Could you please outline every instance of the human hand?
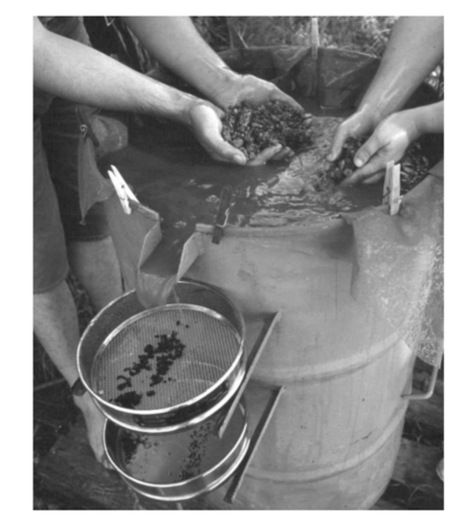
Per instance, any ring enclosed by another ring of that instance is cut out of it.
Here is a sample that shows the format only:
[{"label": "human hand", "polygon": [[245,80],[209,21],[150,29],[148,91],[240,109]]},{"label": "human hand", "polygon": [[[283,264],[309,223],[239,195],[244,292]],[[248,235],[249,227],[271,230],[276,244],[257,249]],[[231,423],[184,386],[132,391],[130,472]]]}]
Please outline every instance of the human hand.
[{"label": "human hand", "polygon": [[186,122],[189,126],[199,142],[211,157],[215,160],[243,165],[247,163],[245,155],[239,150],[223,139],[222,134],[222,124],[221,119],[224,114],[223,111],[212,104],[203,100],[196,100],[190,106],[187,111],[187,118]]},{"label": "human hand", "polygon": [[300,111],[304,111],[301,105],[297,103],[294,99],[280,89],[273,83],[249,74],[247,75],[236,75],[233,79],[228,81],[214,96],[214,99],[219,106],[223,108],[240,104],[244,102],[256,105],[260,105],[270,100],[281,100],[288,103]]},{"label": "human hand", "polygon": [[96,459],[100,463],[107,469],[113,469],[111,464],[106,455],[104,447],[104,429],[105,417],[94,402],[89,393],[84,393],[83,395],[79,396],[74,395],[73,398],[76,405],[82,412],[86,425],[88,441]]},{"label": "human hand", "polygon": [[421,134],[414,119],[418,109],[398,112],[391,115],[380,123],[372,135],[357,151],[354,157],[354,164],[359,168],[353,174],[342,182],[343,185],[352,185],[360,183],[371,184],[378,182],[383,176],[387,163],[391,161],[398,162],[404,155],[409,145]]},{"label": "human hand", "polygon": [[365,109],[365,110],[358,111],[343,121],[336,129],[331,143],[330,150],[327,156],[328,161],[332,162],[338,159],[341,154],[343,146],[347,139],[351,137],[356,138],[367,136],[373,131],[377,124],[375,116],[369,110]]},{"label": "human hand", "polygon": [[263,165],[269,160],[276,160],[287,157],[292,156],[292,149],[278,145],[270,146],[257,155],[254,159],[248,161],[244,153],[224,140],[222,136],[222,124],[221,119],[225,112],[210,103],[202,100],[197,100],[188,108],[188,118],[187,122],[191,128],[197,139],[212,158],[220,161],[243,165],[254,166]]},{"label": "human hand", "polygon": [[[306,118],[310,116],[304,110],[295,100],[272,83],[252,75],[235,75],[213,95],[213,99],[221,108],[225,109],[229,107],[239,105],[245,102],[256,106],[261,105],[271,100],[278,100],[286,102],[298,111],[306,114]],[[278,160],[293,157],[295,153],[288,147],[283,147],[279,145],[268,147],[247,163],[249,167],[265,164],[268,160]]]}]

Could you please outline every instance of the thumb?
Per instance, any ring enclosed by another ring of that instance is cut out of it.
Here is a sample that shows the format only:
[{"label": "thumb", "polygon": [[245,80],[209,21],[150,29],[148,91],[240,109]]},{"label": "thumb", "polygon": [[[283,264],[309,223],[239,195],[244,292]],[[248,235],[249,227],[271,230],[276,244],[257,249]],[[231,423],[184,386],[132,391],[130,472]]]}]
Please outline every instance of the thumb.
[{"label": "thumb", "polygon": [[[367,164],[362,167],[354,172],[350,177],[343,180],[341,185],[354,185],[366,181],[370,183],[374,183],[381,178],[383,174],[383,170],[386,161],[378,154],[372,157],[368,160]],[[369,179],[375,176],[377,180],[373,179]]]},{"label": "thumb", "polygon": [[355,155],[353,160],[356,167],[359,168],[363,167],[382,147],[381,143],[378,140],[375,136],[372,136],[358,149]]}]

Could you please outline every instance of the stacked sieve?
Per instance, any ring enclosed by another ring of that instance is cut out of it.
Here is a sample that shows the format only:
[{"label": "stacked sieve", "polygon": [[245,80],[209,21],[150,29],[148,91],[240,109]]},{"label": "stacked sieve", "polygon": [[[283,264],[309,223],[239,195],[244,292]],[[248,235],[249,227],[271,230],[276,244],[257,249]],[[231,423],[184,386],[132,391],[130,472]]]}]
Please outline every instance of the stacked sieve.
[{"label": "stacked sieve", "polygon": [[[141,305],[135,291],[128,292],[106,306],[90,323],[82,336],[77,353],[77,363],[81,381],[106,418],[104,441],[106,453],[112,465],[126,483],[138,493],[149,498],[163,501],[180,502],[200,496],[220,486],[233,475],[241,478],[272,414],[267,413],[254,430],[250,431],[243,392],[251,373],[278,318],[274,316],[266,323],[250,354],[245,349],[245,327],[243,317],[234,304],[217,288],[201,282],[184,279],[178,282],[165,304],[147,309]],[[229,497],[232,501],[239,483],[238,479]]]}]

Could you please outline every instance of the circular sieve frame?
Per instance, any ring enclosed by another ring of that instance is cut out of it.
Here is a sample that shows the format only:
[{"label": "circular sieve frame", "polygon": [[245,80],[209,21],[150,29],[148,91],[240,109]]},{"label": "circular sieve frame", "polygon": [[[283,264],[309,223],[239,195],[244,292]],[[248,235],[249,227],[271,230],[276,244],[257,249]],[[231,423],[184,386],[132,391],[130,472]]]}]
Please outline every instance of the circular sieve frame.
[{"label": "circular sieve frame", "polygon": [[[110,342],[123,330],[127,328],[134,323],[142,319],[169,309],[183,309],[207,315],[212,317],[228,328],[239,344],[238,350],[234,357],[232,362],[228,368],[218,380],[206,390],[190,399],[169,407],[154,409],[137,409],[126,408],[108,401],[101,397],[94,388],[94,383],[92,377],[87,385],[91,393],[97,400],[101,409],[107,414],[107,410],[112,410],[133,416],[140,417],[146,416],[152,418],[156,416],[164,416],[177,413],[184,409],[188,409],[204,402],[220,387],[225,387],[227,381],[237,378],[240,382],[242,378],[240,370],[243,363],[244,349],[244,340],[232,323],[220,314],[208,308],[197,305],[182,303],[172,303],[148,309],[133,316],[124,321],[111,332],[102,343],[98,349],[92,361],[92,370],[95,362]],[[140,427],[135,430],[144,430]],[[200,408],[197,413],[200,414]]]},{"label": "circular sieve frame", "polygon": [[117,445],[114,443],[112,447],[107,443],[109,431],[115,432],[115,438],[121,438],[123,428],[114,424],[110,425],[110,420],[106,420],[104,427],[104,448],[107,456],[112,465],[124,481],[138,493],[148,498],[166,502],[177,502],[189,500],[208,493],[222,485],[238,468],[249,449],[251,439],[246,409],[243,402],[239,402],[239,407],[234,414],[241,416],[242,428],[235,442],[227,454],[217,461],[215,465],[200,474],[185,480],[168,483],[158,483],[142,481],[128,474],[120,465],[114,457],[113,447]]}]

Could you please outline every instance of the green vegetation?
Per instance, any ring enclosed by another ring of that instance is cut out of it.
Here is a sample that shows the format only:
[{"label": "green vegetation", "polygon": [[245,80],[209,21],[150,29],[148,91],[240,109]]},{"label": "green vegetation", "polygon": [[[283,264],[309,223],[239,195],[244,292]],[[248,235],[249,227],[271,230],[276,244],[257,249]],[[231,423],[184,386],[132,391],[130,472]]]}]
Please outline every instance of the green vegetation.
[{"label": "green vegetation", "polygon": [[[204,38],[212,47],[218,50],[233,46],[249,46],[290,45],[309,46],[311,42],[311,17],[277,17],[194,17],[194,22]],[[367,53],[372,55],[381,56],[385,48],[392,26],[398,17],[318,17],[320,46],[339,48]]]}]

